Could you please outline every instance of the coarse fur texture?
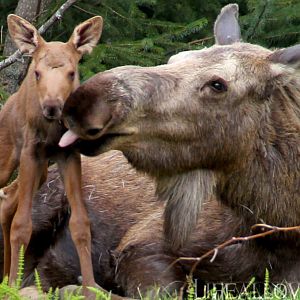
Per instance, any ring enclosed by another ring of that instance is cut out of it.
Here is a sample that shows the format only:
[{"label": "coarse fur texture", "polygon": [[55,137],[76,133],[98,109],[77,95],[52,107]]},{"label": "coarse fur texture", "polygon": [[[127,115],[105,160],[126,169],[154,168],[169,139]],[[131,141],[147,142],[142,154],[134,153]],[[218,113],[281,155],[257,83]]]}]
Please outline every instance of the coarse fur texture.
[{"label": "coarse fur texture", "polygon": [[[92,243],[92,255],[95,278],[98,284],[105,286],[109,290],[121,293],[115,281],[115,266],[112,251],[116,249],[125,233],[135,224],[142,220],[144,216],[157,210],[163,210],[163,203],[156,200],[154,182],[146,176],[141,176],[129,165],[125,157],[120,152],[112,151],[99,157],[93,158],[82,158],[82,170],[83,180],[82,184],[83,196],[91,221]],[[56,165],[50,168],[48,178],[35,197],[32,210],[33,232],[31,241],[26,252],[25,263],[25,275],[24,286],[34,284],[34,268],[37,268],[42,280],[42,286],[46,290],[52,287],[62,287],[68,284],[79,284],[78,278],[81,274],[79,260],[68,227],[71,211],[64,190],[63,182]],[[3,266],[3,256],[0,255],[0,265]],[[0,246],[1,254],[3,254],[3,248]],[[14,193],[12,189],[7,193]],[[2,234],[0,240],[3,241]]]},{"label": "coarse fur texture", "polygon": [[[157,200],[155,182],[148,177],[135,171],[119,151],[111,151],[94,158],[82,158],[84,199],[91,221],[93,266],[96,282],[105,288],[121,295],[132,297],[139,297],[148,293],[154,298],[157,292],[161,294],[177,292],[184,283],[191,269],[193,262],[183,261],[171,266],[178,257],[198,257],[234,236],[243,236],[251,234],[251,226],[256,223],[253,214],[247,210],[242,215],[212,198],[202,204],[205,213],[200,215],[188,242],[180,250],[174,250],[169,242],[164,239],[163,226],[164,203]],[[34,268],[38,269],[45,291],[50,287],[62,287],[69,284],[78,284],[80,273],[80,266],[67,224],[70,217],[69,205],[64,192],[63,184],[55,165],[50,171],[48,179],[35,198],[32,215],[33,223],[33,236],[27,252],[25,277],[24,285],[31,286],[34,282]],[[199,297],[206,283],[230,283],[247,284],[252,277],[256,277],[256,283],[263,282],[266,268],[270,271],[270,280],[275,283],[288,282],[292,286],[300,282],[299,268],[300,264],[299,254],[300,246],[298,233],[288,233],[233,245],[219,251],[214,261],[210,262],[210,257],[200,263],[194,273],[194,279],[197,280],[198,293]],[[152,287],[160,287],[159,291]]]},{"label": "coarse fur texture", "polygon": [[[93,155],[112,149],[121,150],[129,161],[136,169],[147,173],[155,179],[158,187],[157,192],[159,199],[167,201],[165,213],[165,232],[175,249],[183,246],[193,228],[201,206],[213,192],[213,197],[227,205],[242,216],[246,216],[251,212],[255,220],[278,226],[293,226],[299,224],[300,208],[299,188],[300,184],[299,138],[300,132],[300,79],[298,70],[289,62],[295,63],[299,56],[299,47],[295,47],[272,51],[259,46],[240,42],[238,37],[234,43],[227,45],[217,45],[173,59],[171,64],[154,67],[138,67],[128,66],[116,68],[94,76],[77,89],[69,98],[64,109],[64,117],[69,128],[82,139],[94,140]],[[236,14],[227,14],[227,10],[223,9],[216,22],[229,22],[230,15],[235,25]],[[97,135],[89,136],[89,128],[101,128]],[[215,27],[230,30],[231,26],[224,27],[217,23]],[[225,32],[215,32],[215,36],[229,34]],[[191,198],[190,190],[198,191]]]}]

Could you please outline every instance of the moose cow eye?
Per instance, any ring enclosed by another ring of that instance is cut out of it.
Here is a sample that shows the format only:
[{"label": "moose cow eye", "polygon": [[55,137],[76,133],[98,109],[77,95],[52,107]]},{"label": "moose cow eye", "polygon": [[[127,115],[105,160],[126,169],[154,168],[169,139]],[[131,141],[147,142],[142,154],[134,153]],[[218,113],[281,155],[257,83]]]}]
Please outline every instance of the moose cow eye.
[{"label": "moose cow eye", "polygon": [[37,81],[40,79],[41,75],[39,71],[35,71],[34,74],[35,72],[35,77]]},{"label": "moose cow eye", "polygon": [[219,93],[226,92],[228,89],[227,85],[225,81],[221,79],[216,79],[218,80],[213,80],[209,82],[208,86],[215,92]]}]

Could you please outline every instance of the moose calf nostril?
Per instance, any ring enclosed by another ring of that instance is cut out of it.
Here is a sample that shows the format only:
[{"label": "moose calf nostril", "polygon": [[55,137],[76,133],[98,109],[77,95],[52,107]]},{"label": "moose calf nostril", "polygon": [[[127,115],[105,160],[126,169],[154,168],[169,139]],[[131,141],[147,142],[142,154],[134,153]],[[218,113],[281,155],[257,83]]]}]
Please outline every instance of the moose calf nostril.
[{"label": "moose calf nostril", "polygon": [[91,128],[86,131],[87,135],[92,136],[94,136],[98,134],[98,132],[99,134],[102,128]]},{"label": "moose calf nostril", "polygon": [[49,116],[52,117],[54,117],[56,114],[56,108],[54,107],[49,107],[47,111]]},{"label": "moose calf nostril", "polygon": [[61,107],[54,105],[44,105],[43,108],[43,114],[46,118],[51,120],[60,118],[61,116],[62,111]]}]

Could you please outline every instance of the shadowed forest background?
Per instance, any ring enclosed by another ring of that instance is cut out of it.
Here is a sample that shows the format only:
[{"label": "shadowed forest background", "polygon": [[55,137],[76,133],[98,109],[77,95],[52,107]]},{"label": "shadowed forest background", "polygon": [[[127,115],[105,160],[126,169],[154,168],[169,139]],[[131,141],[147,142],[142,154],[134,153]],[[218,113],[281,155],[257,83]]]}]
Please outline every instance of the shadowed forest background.
[{"label": "shadowed forest background", "polygon": [[[214,43],[213,34],[213,23],[222,6],[232,2],[238,3],[240,8],[240,21],[244,41],[260,44],[269,48],[290,46],[300,42],[300,0],[239,0],[233,1],[217,0],[88,0],[78,0],[72,7],[68,9],[61,20],[53,25],[44,36],[47,41],[54,40],[66,41],[70,36],[75,25],[95,15],[101,15],[104,19],[104,28],[100,43],[91,55],[83,57],[80,67],[81,79],[86,80],[95,73],[121,65],[132,65],[151,66],[165,63],[171,55],[184,50],[199,49]],[[17,13],[39,27],[67,0],[0,0],[0,61],[15,51],[14,46],[7,37],[7,29],[6,18],[9,13]],[[2,101],[11,93],[15,91],[26,73],[29,59],[25,59],[25,61],[16,63],[12,66],[0,71],[0,97]]]}]

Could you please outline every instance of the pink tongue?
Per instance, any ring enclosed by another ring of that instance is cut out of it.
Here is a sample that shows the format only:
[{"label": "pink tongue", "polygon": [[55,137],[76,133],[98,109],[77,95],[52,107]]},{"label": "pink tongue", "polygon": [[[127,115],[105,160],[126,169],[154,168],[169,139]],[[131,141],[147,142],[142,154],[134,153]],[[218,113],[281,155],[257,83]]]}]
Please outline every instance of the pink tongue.
[{"label": "pink tongue", "polygon": [[70,130],[68,130],[68,131],[64,133],[64,134],[61,138],[58,145],[61,147],[65,147],[75,142],[79,137],[75,133]]}]

